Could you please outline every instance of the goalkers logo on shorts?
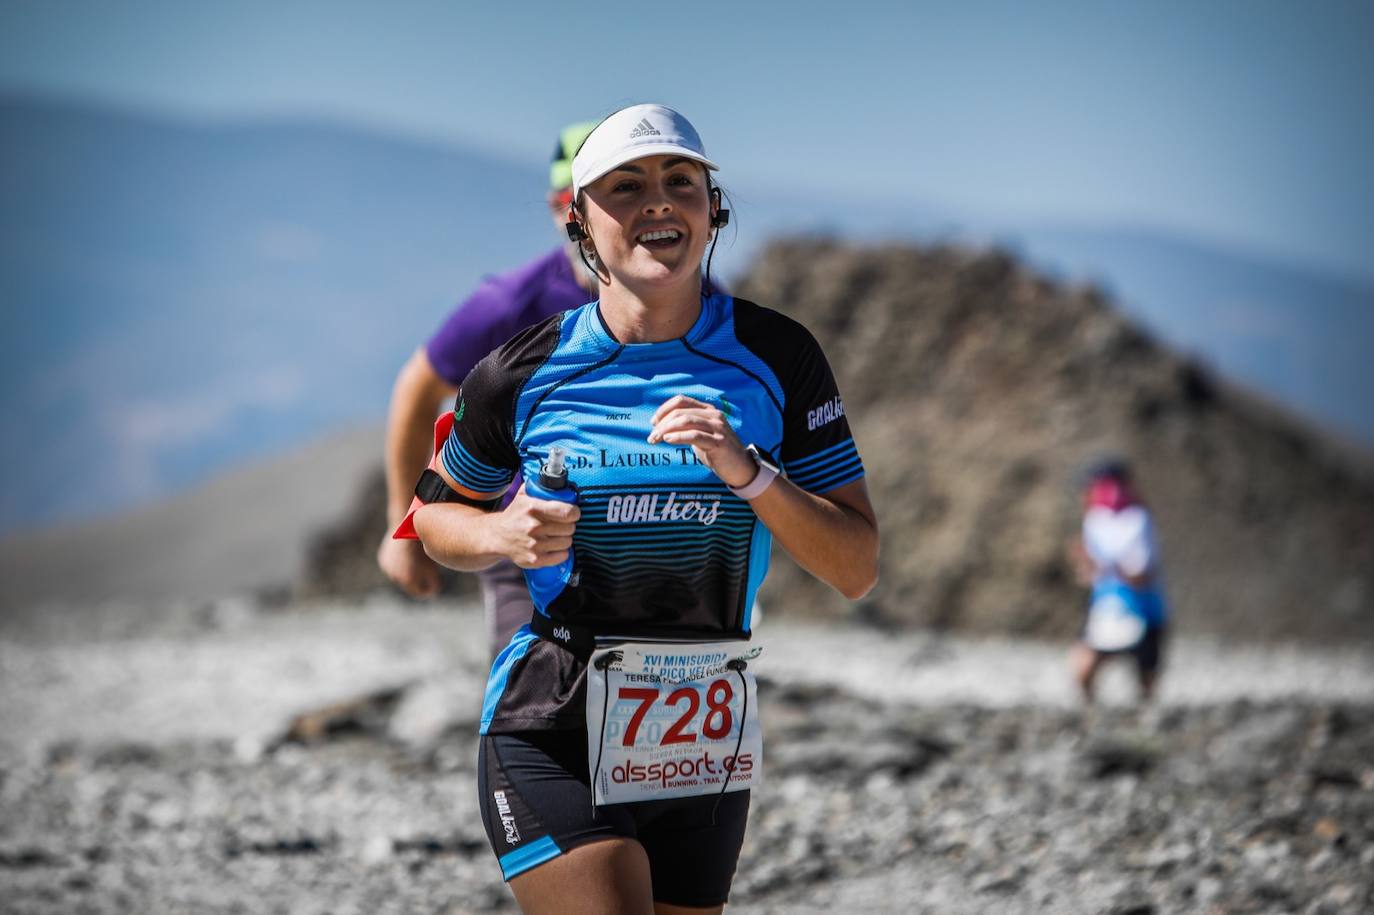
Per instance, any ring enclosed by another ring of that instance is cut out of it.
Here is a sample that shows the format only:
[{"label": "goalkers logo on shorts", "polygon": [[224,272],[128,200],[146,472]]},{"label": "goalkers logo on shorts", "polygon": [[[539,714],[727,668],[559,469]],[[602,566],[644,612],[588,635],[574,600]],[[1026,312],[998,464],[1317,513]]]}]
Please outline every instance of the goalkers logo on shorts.
[{"label": "goalkers logo on shorts", "polygon": [[496,803],[498,812],[505,834],[505,841],[510,845],[517,845],[520,841],[520,835],[513,816],[510,805],[504,791],[498,790],[493,793],[493,797]]}]

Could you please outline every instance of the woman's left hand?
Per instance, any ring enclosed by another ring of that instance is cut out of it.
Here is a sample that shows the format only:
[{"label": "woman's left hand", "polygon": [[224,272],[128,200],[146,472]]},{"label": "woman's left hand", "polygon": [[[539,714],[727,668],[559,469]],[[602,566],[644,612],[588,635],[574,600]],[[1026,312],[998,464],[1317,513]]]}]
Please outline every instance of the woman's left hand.
[{"label": "woman's left hand", "polygon": [[647,441],[651,444],[663,443],[691,446],[696,456],[726,484],[735,488],[742,488],[751,482],[758,470],[757,464],[742,444],[722,412],[716,407],[684,395],[677,395],[662,404],[652,417],[652,429]]}]

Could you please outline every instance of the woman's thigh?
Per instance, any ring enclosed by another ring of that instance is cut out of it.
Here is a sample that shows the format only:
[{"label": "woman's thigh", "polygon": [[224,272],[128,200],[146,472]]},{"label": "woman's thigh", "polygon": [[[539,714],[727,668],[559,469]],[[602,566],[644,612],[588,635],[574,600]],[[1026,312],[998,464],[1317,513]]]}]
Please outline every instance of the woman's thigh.
[{"label": "woman's thigh", "polygon": [[654,899],[661,906],[675,906],[696,912],[718,907],[727,901],[744,838],[750,804],[750,791],[735,791],[722,795],[708,795],[635,805],[639,839],[649,858]]},{"label": "woman's thigh", "polygon": [[643,847],[634,839],[612,838],[580,845],[536,867],[510,879],[509,885],[525,915],[553,913],[560,915],[648,915],[654,911],[649,862]]},{"label": "woman's thigh", "polygon": [[609,839],[582,845],[541,866],[513,878],[509,884],[522,911],[528,915],[555,913],[561,915],[721,915],[724,904],[700,907],[675,905],[653,900],[650,864],[643,847],[630,839]]}]

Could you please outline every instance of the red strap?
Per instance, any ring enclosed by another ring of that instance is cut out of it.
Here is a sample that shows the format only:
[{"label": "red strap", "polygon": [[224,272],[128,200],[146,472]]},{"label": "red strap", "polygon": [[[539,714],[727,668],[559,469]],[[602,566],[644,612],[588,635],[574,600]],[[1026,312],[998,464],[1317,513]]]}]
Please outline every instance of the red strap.
[{"label": "red strap", "polygon": [[[434,449],[428,468],[437,472],[440,454],[451,432],[456,418],[452,410],[439,416],[434,425]],[[405,540],[415,540],[420,539],[415,530],[413,518],[415,513],[424,503],[416,496],[412,501],[407,514],[392,535],[392,539]]]},{"label": "red strap", "polygon": [[434,428],[434,453],[430,465],[431,469],[435,469],[434,459],[438,457],[450,434],[455,421],[455,415],[453,411],[448,411],[437,418]]}]

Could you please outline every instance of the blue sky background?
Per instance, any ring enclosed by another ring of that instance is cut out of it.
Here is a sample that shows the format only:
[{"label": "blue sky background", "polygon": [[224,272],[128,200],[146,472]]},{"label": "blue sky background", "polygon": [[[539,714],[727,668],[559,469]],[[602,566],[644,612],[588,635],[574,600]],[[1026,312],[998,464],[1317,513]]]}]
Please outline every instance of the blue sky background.
[{"label": "blue sky background", "polygon": [[208,117],[325,116],[427,137],[457,140],[525,162],[545,161],[556,126],[636,101],[661,100],[683,110],[699,127],[724,173],[804,196],[813,189],[1018,221],[1147,226],[1175,231],[1366,279],[1374,278],[1374,90],[1374,4],[1353,2],[1063,3],[622,3],[90,2],[3,0],[0,4],[0,91],[41,91]]}]

